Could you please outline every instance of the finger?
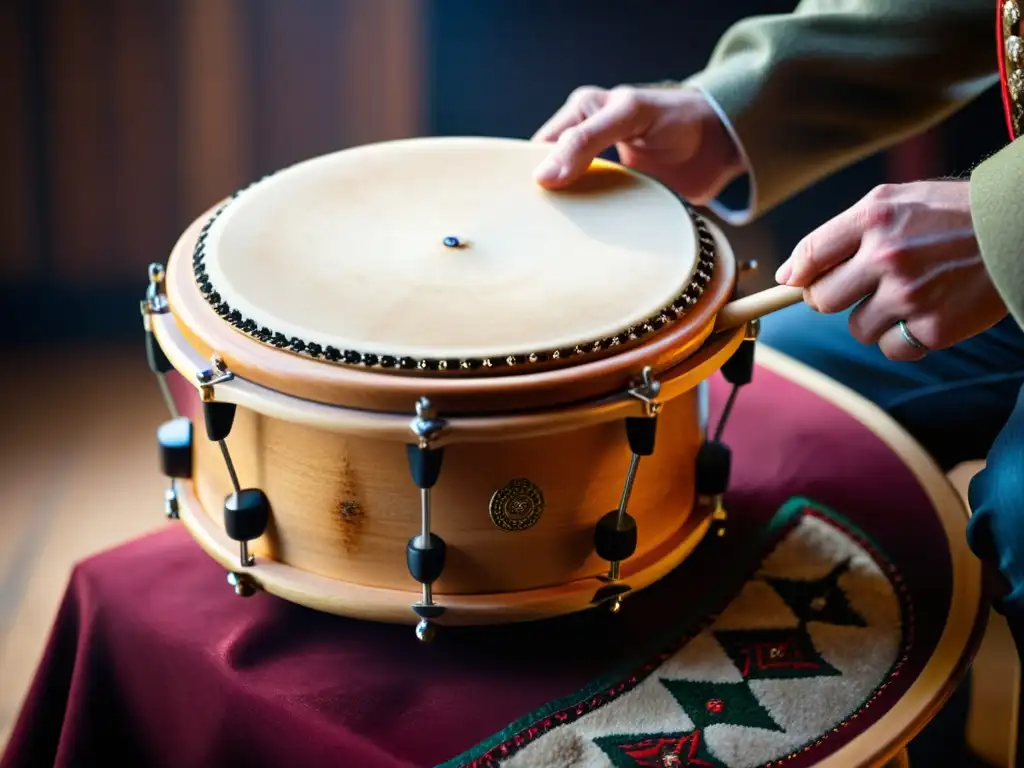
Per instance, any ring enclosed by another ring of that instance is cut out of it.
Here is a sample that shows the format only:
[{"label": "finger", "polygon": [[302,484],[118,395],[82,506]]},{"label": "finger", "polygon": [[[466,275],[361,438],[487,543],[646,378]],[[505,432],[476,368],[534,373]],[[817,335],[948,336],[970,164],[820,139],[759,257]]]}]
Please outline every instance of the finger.
[{"label": "finger", "polygon": [[781,265],[776,273],[776,282],[793,286],[805,287],[819,278],[822,274],[855,254],[859,248],[867,227],[858,207],[854,206],[838,215],[810,233],[800,241],[789,258]]},{"label": "finger", "polygon": [[619,142],[635,137],[643,127],[640,105],[632,96],[616,99],[609,99],[601,109],[578,124],[563,131],[554,150],[536,170],[535,178],[543,187],[556,188],[567,186],[579,178],[601,152]]},{"label": "finger", "polygon": [[828,271],[805,288],[805,301],[815,310],[824,314],[833,314],[846,310],[874,292],[878,288],[879,279],[875,271],[870,269],[855,256]]},{"label": "finger", "polygon": [[607,90],[595,87],[589,86],[578,89],[568,98],[563,106],[537,130],[530,140],[540,142],[550,142],[555,141],[561,136],[563,132],[585,120],[587,116],[596,112],[601,108],[607,95]]},{"label": "finger", "polygon": [[888,332],[906,313],[900,311],[898,307],[883,294],[875,294],[865,299],[850,313],[848,324],[851,335],[860,342],[867,345],[879,344],[882,336]]},{"label": "finger", "polygon": [[[910,343],[904,338],[902,331],[898,324],[890,326],[879,338],[878,345],[883,354],[889,359],[894,361],[909,362],[917,361],[925,357],[929,350],[919,348]],[[914,337],[920,339],[919,333],[924,332],[916,329],[921,327],[913,321],[907,321],[908,329]]]}]

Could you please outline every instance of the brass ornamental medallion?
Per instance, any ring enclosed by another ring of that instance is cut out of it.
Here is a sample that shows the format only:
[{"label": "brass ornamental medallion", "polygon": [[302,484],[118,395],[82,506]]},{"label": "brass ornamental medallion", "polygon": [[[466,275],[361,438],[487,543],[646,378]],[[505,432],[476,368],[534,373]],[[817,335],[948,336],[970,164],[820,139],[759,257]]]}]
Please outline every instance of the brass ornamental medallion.
[{"label": "brass ornamental medallion", "polygon": [[510,481],[492,495],[489,505],[489,514],[494,525],[501,529],[512,532],[523,531],[533,526],[540,519],[544,506],[544,499],[540,488],[526,478],[517,478]]}]

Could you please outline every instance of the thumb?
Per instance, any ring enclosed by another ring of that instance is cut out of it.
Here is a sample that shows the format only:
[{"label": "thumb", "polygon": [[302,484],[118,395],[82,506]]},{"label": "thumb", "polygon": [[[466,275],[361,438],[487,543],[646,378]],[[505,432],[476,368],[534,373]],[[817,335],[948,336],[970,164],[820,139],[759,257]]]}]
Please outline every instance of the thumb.
[{"label": "thumb", "polygon": [[633,138],[643,132],[643,110],[640,100],[632,93],[612,95],[598,111],[578,124],[567,129],[562,133],[550,155],[535,170],[535,180],[546,188],[560,188],[569,185],[581,176],[600,153],[619,142]]}]

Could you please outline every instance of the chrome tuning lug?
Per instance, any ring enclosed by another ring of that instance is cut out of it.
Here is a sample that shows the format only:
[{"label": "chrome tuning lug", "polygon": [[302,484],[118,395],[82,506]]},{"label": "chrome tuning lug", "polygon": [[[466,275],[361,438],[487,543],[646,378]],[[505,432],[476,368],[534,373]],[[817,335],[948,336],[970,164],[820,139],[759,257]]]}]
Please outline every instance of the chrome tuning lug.
[{"label": "chrome tuning lug", "polygon": [[162,472],[170,480],[170,486],[165,492],[165,516],[172,520],[178,519],[177,480],[192,478],[193,465],[192,440],[193,430],[192,423],[188,418],[180,416],[163,423],[157,430],[157,440]]},{"label": "chrome tuning lug", "polygon": [[206,433],[209,440],[218,444],[234,491],[225,498],[223,506],[223,521],[225,531],[229,537],[239,543],[239,562],[242,569],[255,565],[255,559],[249,551],[249,542],[261,537],[267,529],[271,512],[269,500],[263,491],[257,488],[242,488],[226,441],[232,430],[237,410],[236,404],[217,400],[215,390],[217,385],[233,380],[234,376],[220,357],[215,354],[211,360],[211,368],[200,371],[197,375],[201,395]]},{"label": "chrome tuning lug", "polygon": [[732,386],[723,408],[713,435],[706,438],[698,452],[695,463],[695,487],[698,505],[711,507],[714,532],[718,537],[725,536],[727,515],[723,505],[723,498],[728,488],[731,469],[731,450],[722,440],[722,435],[732,413],[739,391],[751,382],[754,374],[756,342],[760,327],[759,321],[755,320],[748,325],[746,337],[721,370],[724,379]]},{"label": "chrome tuning lug", "polygon": [[139,304],[144,328],[147,363],[155,378],[172,419],[158,427],[157,436],[162,471],[169,480],[169,486],[164,495],[164,514],[167,519],[178,520],[179,508],[177,492],[177,480],[190,478],[192,473],[192,425],[189,419],[180,416],[166,377],[173,368],[153,331],[152,315],[167,313],[168,307],[165,289],[165,272],[162,264],[154,263],[148,269],[149,284],[145,299]]},{"label": "chrome tuning lug", "polygon": [[417,441],[407,445],[407,458],[412,479],[420,490],[421,508],[421,532],[409,540],[407,547],[407,565],[411,576],[422,586],[422,599],[411,607],[420,620],[415,628],[418,640],[429,642],[436,634],[436,620],[445,613],[445,608],[435,603],[433,597],[433,584],[443,573],[446,557],[446,542],[432,531],[431,493],[439,478],[443,462],[444,448],[436,446],[436,441],[447,425],[443,419],[439,419],[428,398],[421,398],[416,405],[416,416],[410,424],[410,429]]},{"label": "chrome tuning lug", "polygon": [[[723,365],[721,370],[723,377],[732,387],[719,419],[714,435],[714,440],[720,440],[730,416],[740,389],[750,383],[754,374],[756,341],[750,338],[746,338],[732,355]],[[755,322],[748,326],[748,332],[756,335],[759,331],[759,324]]]},{"label": "chrome tuning lug", "polygon": [[174,368],[159,343],[153,331],[151,316],[166,313],[169,309],[165,289],[165,272],[162,264],[156,263],[150,265],[148,271],[149,283],[145,297],[139,304],[144,327],[147,364],[156,377],[163,399],[173,418],[178,416],[177,408],[166,380],[166,374]]},{"label": "chrome tuning lug", "polygon": [[[655,448],[657,429],[657,418],[661,409],[661,403],[657,400],[661,389],[660,383],[653,379],[650,366],[643,368],[640,383],[628,390],[628,394],[643,404],[643,416],[626,417],[625,423],[627,438],[632,454],[618,508],[606,514],[599,520],[595,532],[595,549],[599,557],[609,562],[609,570],[605,580],[616,582],[621,578],[621,564],[635,553],[638,537],[637,524],[635,518],[628,514],[628,506],[641,458],[653,454]],[[622,597],[629,588],[613,592],[599,590],[593,602],[607,603],[612,612],[618,612],[621,606]]]},{"label": "chrome tuning lug", "polygon": [[240,543],[240,567],[245,568],[251,567],[255,561],[248,549],[248,543],[261,537],[269,524],[270,510],[269,500],[262,490],[255,488],[242,489],[238,487],[237,480],[233,479],[235,491],[226,497],[223,510],[225,531],[231,539]]},{"label": "chrome tuning lug", "polygon": [[169,308],[166,293],[166,272],[164,266],[159,263],[151,263],[148,268],[149,283],[146,294],[146,300],[149,310],[148,314],[158,314],[167,312]]},{"label": "chrome tuning lug", "polygon": [[717,440],[706,440],[698,451],[695,463],[695,490],[698,505],[712,508],[712,522],[716,536],[724,536],[726,532],[725,526],[727,517],[723,504],[724,493],[728,490],[731,471],[731,451],[728,446]]}]

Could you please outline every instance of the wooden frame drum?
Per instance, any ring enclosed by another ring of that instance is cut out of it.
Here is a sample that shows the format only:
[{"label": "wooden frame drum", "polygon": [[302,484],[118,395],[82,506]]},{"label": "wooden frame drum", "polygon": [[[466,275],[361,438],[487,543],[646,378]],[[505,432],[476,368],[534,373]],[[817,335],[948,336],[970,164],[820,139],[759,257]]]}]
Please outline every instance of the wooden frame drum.
[{"label": "wooden frame drum", "polygon": [[[255,184],[254,202],[231,218],[236,201],[246,201],[249,190],[200,218],[185,230],[165,268],[150,267],[150,289],[142,303],[149,361],[167,396],[173,417],[159,432],[162,467],[171,480],[166,509],[228,573],[228,579],[242,596],[258,588],[313,609],[384,622],[417,623],[417,635],[428,640],[437,626],[534,620],[608,604],[614,611],[630,592],[643,588],[676,567],[724,514],[719,505],[728,475],[728,451],[706,435],[700,407],[701,383],[731,360],[749,357],[753,327],[739,320],[724,330],[715,323],[736,288],[736,261],[723,234],[680,201],[667,202],[664,187],[621,166],[598,160],[586,176],[575,208],[513,191],[507,206],[542,206],[538,215],[546,223],[552,205],[551,237],[567,237],[569,250],[585,250],[611,203],[662,206],[671,219],[665,225],[691,238],[680,245],[689,272],[675,264],[669,304],[636,306],[636,321],[617,329],[595,314],[595,342],[554,334],[545,348],[543,317],[524,323],[535,335],[515,348],[515,328],[494,333],[505,338],[510,353],[495,355],[486,333],[454,326],[440,337],[438,353],[401,356],[405,337],[416,336],[418,321],[398,320],[376,336],[367,332],[360,353],[272,330],[265,319],[278,309],[240,311],[249,277],[246,250],[231,251],[232,241],[260,253],[263,221],[283,222],[292,214],[308,227],[302,184],[334,172],[336,184],[367,157],[402,165],[438,150],[449,166],[466,150],[476,163],[494,161],[497,175],[528,170],[545,149],[525,141],[432,139],[374,145],[369,154],[347,149]],[[481,283],[495,278],[501,269],[535,269],[512,264],[479,222],[465,222],[482,254],[494,260],[479,266]],[[313,328],[316,310],[293,303],[279,310],[281,326]],[[253,269],[269,263],[267,280],[273,280],[278,260],[303,258],[302,249],[253,256]],[[190,385],[187,396],[174,399],[164,376],[175,371]],[[638,246],[638,270],[659,245]],[[457,354],[441,347],[463,334]],[[559,229],[564,217],[577,217],[567,235]],[[541,285],[540,292],[559,294],[562,284]],[[510,187],[508,177],[479,182]],[[358,321],[360,307],[344,309]]]}]

